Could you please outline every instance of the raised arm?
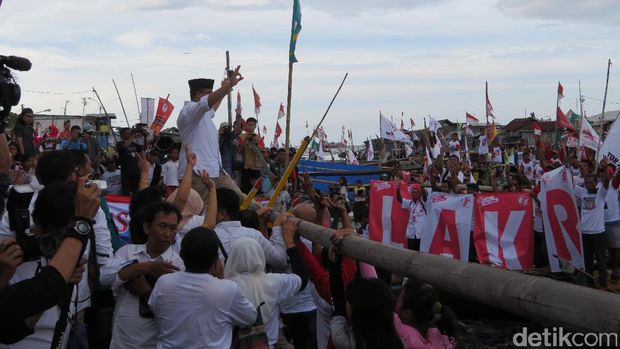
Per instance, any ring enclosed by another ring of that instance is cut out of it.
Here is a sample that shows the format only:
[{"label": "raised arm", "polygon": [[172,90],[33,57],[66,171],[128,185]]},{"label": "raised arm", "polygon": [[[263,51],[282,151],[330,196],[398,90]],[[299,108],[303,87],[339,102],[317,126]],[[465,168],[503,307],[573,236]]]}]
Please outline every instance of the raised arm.
[{"label": "raised arm", "polygon": [[196,165],[196,157],[195,153],[191,152],[187,144],[183,144],[184,149],[186,157],[186,162],[187,164],[184,171],[183,177],[174,200],[173,203],[182,213],[188,201],[190,192],[194,166]]},{"label": "raised arm", "polygon": [[228,95],[228,94],[232,89],[235,86],[244,78],[240,73],[240,66],[237,66],[231,76],[223,82],[220,88],[210,93],[207,97],[209,106],[214,106],[218,105],[224,97]]},{"label": "raised arm", "polygon": [[211,178],[206,170],[202,170],[200,174],[202,182],[208,190],[208,194],[206,206],[205,218],[203,223],[203,227],[207,228],[212,230],[216,225],[217,211],[217,196],[215,184]]}]

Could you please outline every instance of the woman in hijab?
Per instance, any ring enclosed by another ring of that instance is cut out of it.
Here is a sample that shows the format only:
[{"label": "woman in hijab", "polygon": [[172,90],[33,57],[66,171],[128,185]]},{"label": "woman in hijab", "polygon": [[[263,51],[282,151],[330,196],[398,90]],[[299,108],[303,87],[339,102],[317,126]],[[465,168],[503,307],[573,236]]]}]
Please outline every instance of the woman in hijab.
[{"label": "woman in hijab", "polygon": [[224,269],[224,276],[238,284],[243,295],[255,306],[260,310],[264,324],[270,348],[273,348],[278,339],[279,331],[278,313],[279,309],[278,305],[305,288],[307,281],[307,273],[304,265],[299,256],[295,243],[294,236],[297,228],[298,220],[289,216],[284,223],[283,236],[288,255],[291,262],[293,274],[265,273],[266,264],[264,252],[256,240],[249,238],[239,238],[233,244]]}]

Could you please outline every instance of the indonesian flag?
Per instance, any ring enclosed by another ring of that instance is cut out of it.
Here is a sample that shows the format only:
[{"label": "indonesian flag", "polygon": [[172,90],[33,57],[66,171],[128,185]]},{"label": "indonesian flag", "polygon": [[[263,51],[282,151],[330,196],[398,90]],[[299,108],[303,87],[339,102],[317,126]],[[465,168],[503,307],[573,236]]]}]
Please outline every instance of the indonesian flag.
[{"label": "indonesian flag", "polygon": [[533,127],[534,135],[539,136],[543,135],[542,134],[542,130],[539,123],[537,122],[533,122]]},{"label": "indonesian flag", "polygon": [[486,98],[486,115],[495,118],[494,111],[488,95],[487,93]]},{"label": "indonesian flag", "polygon": [[374,152],[373,145],[371,140],[368,141],[369,145],[367,151],[367,161],[371,161],[374,160]]},{"label": "indonesian flag", "polygon": [[559,105],[558,104],[556,111],[556,126],[559,128],[564,128],[572,132],[576,131],[576,129],[569,120],[565,114],[564,114]]},{"label": "indonesian flag", "polygon": [[260,107],[262,106],[260,101],[260,97],[257,93],[253,85],[252,84],[252,89],[253,93],[255,108],[255,114],[259,114],[260,112]]},{"label": "indonesian flag", "polygon": [[278,139],[282,132],[282,130],[280,126],[278,121],[276,121],[275,134],[275,138]]},{"label": "indonesian flag", "polygon": [[159,134],[160,132],[171,115],[174,107],[168,100],[160,97],[159,100],[155,118],[150,128],[154,131],[155,134]]},{"label": "indonesian flag", "polygon": [[[278,120],[282,118],[286,115],[284,107],[282,103],[281,103],[279,108],[278,115],[277,120],[278,118]],[[307,126],[306,127],[307,129]]]},{"label": "indonesian flag", "polygon": [[479,121],[480,120],[471,114],[467,112],[466,113],[466,123],[478,123]]},{"label": "indonesian flag", "polygon": [[563,89],[564,91],[563,87],[560,82],[558,82],[557,99],[558,103],[560,102],[563,97],[564,99]]}]

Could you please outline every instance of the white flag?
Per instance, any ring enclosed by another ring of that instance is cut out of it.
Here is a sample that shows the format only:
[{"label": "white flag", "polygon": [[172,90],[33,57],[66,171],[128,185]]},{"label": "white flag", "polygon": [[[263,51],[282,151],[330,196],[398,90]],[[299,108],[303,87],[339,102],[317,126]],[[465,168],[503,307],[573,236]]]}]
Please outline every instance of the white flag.
[{"label": "white flag", "polygon": [[405,144],[405,148],[406,156],[408,157],[412,154],[413,150],[409,145]]},{"label": "white flag", "polygon": [[597,161],[600,161],[603,157],[607,157],[609,163],[615,165],[616,167],[620,165],[620,124],[618,121],[618,115],[616,119],[611,127],[608,131],[607,135],[598,152],[597,153]]},{"label": "white flag", "polygon": [[441,156],[442,151],[441,150],[441,143],[438,137],[437,138],[437,134],[435,134],[435,145],[434,145],[432,153],[433,153],[433,158],[437,158],[440,156]]},{"label": "white flag", "polygon": [[368,140],[369,144],[367,151],[367,161],[371,161],[374,160],[374,151],[373,147],[372,140]]},{"label": "white flag", "polygon": [[347,158],[347,163],[353,165],[359,165],[359,163],[355,155],[351,149],[351,148],[348,149]]},{"label": "white flag", "polygon": [[424,166],[423,173],[428,173],[428,169],[432,164],[432,159],[429,153],[428,147],[425,146],[425,153]]},{"label": "white flag", "polygon": [[383,138],[395,141],[400,141],[404,142],[408,144],[412,144],[411,139],[406,135],[392,123],[386,118],[380,114],[380,118],[381,138]]},{"label": "white flag", "polygon": [[321,162],[324,162],[325,160],[325,156],[321,140],[319,140],[319,147],[317,155],[317,160]]},{"label": "white flag", "polygon": [[146,124],[150,126],[152,123],[154,119],[155,113],[155,99],[153,98],[141,98],[140,122]]},{"label": "white flag", "polygon": [[437,132],[441,127],[441,124],[432,117],[429,116],[429,130],[433,132]]},{"label": "white flag", "polygon": [[586,119],[582,117],[582,122],[580,134],[579,139],[579,150],[583,146],[591,149],[596,151],[598,147],[600,138],[597,132],[593,129],[591,125]]}]

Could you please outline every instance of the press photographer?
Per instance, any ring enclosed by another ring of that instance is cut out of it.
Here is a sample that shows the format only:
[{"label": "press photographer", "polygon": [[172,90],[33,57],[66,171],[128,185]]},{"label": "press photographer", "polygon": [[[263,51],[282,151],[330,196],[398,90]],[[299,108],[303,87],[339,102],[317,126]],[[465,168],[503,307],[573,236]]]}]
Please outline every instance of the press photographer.
[{"label": "press photographer", "polygon": [[[93,232],[92,221],[99,208],[99,190],[96,185],[87,186],[82,177],[77,184],[65,183],[57,183],[49,185],[40,192],[36,202],[33,217],[35,223],[30,241],[22,246],[18,244],[16,239],[4,239],[0,247],[0,280],[8,280],[12,278],[24,257],[39,255],[48,262],[29,263],[40,271],[30,278],[2,288],[0,294],[0,342],[5,344],[16,343],[31,334],[31,348],[37,345],[49,347],[55,324],[61,313],[61,309],[57,306],[70,296],[67,291],[80,281],[85,269],[81,260],[86,244]],[[37,239],[40,245],[38,250],[34,248]],[[26,268],[21,268],[20,272],[27,272]],[[33,334],[36,325],[38,332]]]}]

